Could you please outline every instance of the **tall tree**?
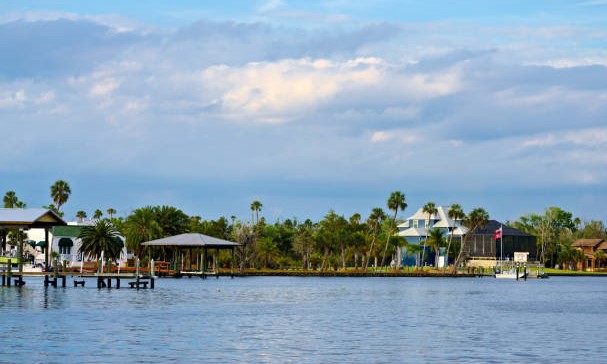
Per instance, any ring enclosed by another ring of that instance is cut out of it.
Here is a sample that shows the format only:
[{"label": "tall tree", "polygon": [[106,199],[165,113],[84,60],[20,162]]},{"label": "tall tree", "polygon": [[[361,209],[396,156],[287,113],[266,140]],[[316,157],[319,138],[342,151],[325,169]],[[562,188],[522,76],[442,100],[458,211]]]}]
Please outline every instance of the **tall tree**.
[{"label": "tall tree", "polygon": [[[87,256],[94,259],[100,258],[103,252],[105,258],[115,261],[119,259],[124,245],[120,237],[118,231],[109,221],[103,220],[99,220],[93,225],[83,227],[79,235],[82,243],[79,252],[83,256]],[[108,264],[108,269],[110,268]]]},{"label": "tall tree", "polygon": [[434,228],[429,231],[427,242],[427,244],[434,249],[436,253],[435,256],[435,261],[434,266],[438,269],[439,260],[440,248],[445,242],[444,236],[444,232],[438,228]]},{"label": "tall tree", "polygon": [[76,217],[81,224],[86,217],[87,217],[87,213],[83,210],[78,210],[76,214]]},{"label": "tall tree", "polygon": [[297,231],[293,239],[293,249],[296,253],[300,255],[302,259],[302,266],[304,270],[308,270],[310,263],[310,257],[313,251],[314,238],[313,235],[313,224],[308,218],[304,223],[297,226]]},{"label": "tall tree", "polygon": [[71,193],[71,189],[68,183],[62,180],[57,180],[50,188],[51,192],[50,194],[53,201],[58,211],[61,211],[61,207],[67,202]]},{"label": "tall tree", "polygon": [[163,237],[163,232],[161,226],[156,220],[156,216],[152,207],[148,206],[134,210],[132,214],[127,217],[123,227],[123,232],[126,238],[126,243],[127,249],[139,257],[142,251],[141,243]]},{"label": "tall tree", "polygon": [[424,265],[426,245],[426,240],[428,239],[430,228],[432,216],[437,214],[438,210],[434,202],[428,202],[423,206],[422,211],[427,214],[428,214],[428,219],[425,227],[426,233],[426,239],[424,239],[422,250],[422,256],[420,264],[423,266]]},{"label": "tall tree", "polygon": [[99,220],[102,216],[103,214],[101,210],[100,209],[96,209],[94,213],[93,217],[95,220]]},{"label": "tall tree", "polygon": [[252,223],[257,224],[259,224],[259,212],[263,206],[261,202],[257,200],[256,200],[251,203],[250,207],[252,211],[252,214],[254,214],[255,219],[254,220],[252,215],[252,222]]},{"label": "tall tree", "polygon": [[399,210],[404,211],[407,206],[405,199],[405,195],[400,191],[393,191],[387,201],[387,206],[389,210],[394,211],[394,214],[390,222],[389,227],[387,234],[386,242],[382,259],[382,263],[381,265],[383,269],[385,262],[385,258],[393,227]]},{"label": "tall tree", "polygon": [[489,219],[489,215],[487,211],[482,208],[474,208],[469,214],[464,217],[463,223],[469,230],[465,235],[461,245],[459,253],[453,267],[453,274],[455,274],[457,267],[461,262],[463,251],[465,250],[467,242],[472,235],[474,234],[476,229],[487,224]]},{"label": "tall tree", "polygon": [[[171,206],[156,206],[152,208],[155,216],[155,219],[162,229],[162,231],[164,236],[173,236],[189,232],[191,224],[190,218],[181,210]],[[222,236],[221,238],[226,238]]]},{"label": "tall tree", "polygon": [[379,234],[380,227],[381,227],[386,217],[385,213],[382,208],[376,207],[372,211],[367,220],[367,224],[371,231],[371,241],[364,268],[365,272],[367,270],[369,262],[371,256],[378,256],[373,254],[374,250],[375,242]]},{"label": "tall tree", "polygon": [[113,208],[108,208],[106,211],[106,212],[109,216],[110,221],[112,219],[114,214],[116,214],[116,210]]},{"label": "tall tree", "polygon": [[448,262],[451,245],[453,238],[454,232],[457,226],[457,221],[460,220],[460,221],[466,216],[462,208],[459,204],[452,204],[448,212],[448,218],[453,221],[453,225],[450,229],[449,240],[447,246],[445,266],[448,266]]},{"label": "tall tree", "polygon": [[15,192],[15,191],[10,190],[12,191],[7,191],[3,199],[4,207],[7,208],[15,208],[19,200]]},{"label": "tall tree", "polygon": [[334,210],[330,210],[328,214],[320,222],[316,237],[316,242],[318,246],[319,250],[323,252],[321,267],[321,270],[326,268],[328,265],[328,260],[338,248],[341,250],[342,258],[342,263],[343,263],[345,251],[345,244],[347,240],[346,233],[348,222],[343,216],[336,214]]}]

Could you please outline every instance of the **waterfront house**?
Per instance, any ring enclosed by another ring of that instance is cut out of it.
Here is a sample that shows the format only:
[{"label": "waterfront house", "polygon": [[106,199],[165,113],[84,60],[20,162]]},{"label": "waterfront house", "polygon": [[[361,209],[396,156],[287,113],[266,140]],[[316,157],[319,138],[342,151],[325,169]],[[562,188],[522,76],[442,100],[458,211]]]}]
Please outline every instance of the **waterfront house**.
[{"label": "waterfront house", "polygon": [[[409,245],[408,251],[413,253],[409,254],[405,248],[401,254],[401,265],[407,266],[414,265],[418,266],[429,265],[434,265],[435,259],[435,251],[424,243],[428,240],[430,230],[437,228],[443,231],[446,241],[453,233],[453,241],[460,245],[469,228],[464,226],[462,220],[453,220],[448,217],[449,207],[437,206],[437,214],[428,215],[420,208],[404,222],[398,225],[399,231],[398,235],[406,238]],[[463,250],[464,256],[470,259],[513,260],[515,252],[527,252],[529,261],[534,261],[539,259],[536,243],[536,237],[505,225],[495,220],[489,220],[486,225],[478,228],[468,237],[467,243]],[[438,261],[438,267],[446,266],[450,263],[447,257],[446,248],[439,249],[440,255]],[[424,258],[421,262],[421,250],[424,250]],[[501,229],[500,237],[496,237],[496,232]],[[415,245],[416,249],[412,249],[411,245]]]},{"label": "waterfront house", "polygon": [[603,255],[607,256],[607,242],[603,239],[577,239],[571,246],[583,252],[585,259],[579,262],[577,269],[582,270],[592,270],[598,267],[599,263],[598,258],[600,253],[596,254],[599,250]]},{"label": "waterfront house", "polygon": [[[61,263],[66,262],[67,267],[78,267],[83,263],[92,260],[88,257],[84,257],[78,252],[81,246],[81,241],[78,237],[81,231],[85,226],[94,224],[96,220],[87,220],[89,221],[70,222],[63,226],[57,226],[49,230],[50,235],[49,239],[51,243],[51,251],[59,254],[58,258]],[[127,251],[125,245],[122,250],[121,257],[117,263],[121,265],[125,264],[127,260]],[[29,239],[39,239],[40,231],[33,230],[28,232]],[[121,235],[120,238],[124,245],[125,239]]]},{"label": "waterfront house", "polygon": [[[399,230],[398,235],[406,238],[409,245],[414,245],[420,247],[417,249],[404,249],[400,255],[401,261],[399,265],[412,266],[434,265],[435,259],[435,251],[424,243],[428,240],[430,230],[434,228],[439,228],[444,234],[445,239],[449,239],[451,234],[453,234],[453,239],[459,241],[469,229],[462,225],[462,220],[454,220],[448,217],[449,207],[437,206],[437,213],[429,215],[423,211],[423,208],[418,209],[414,214],[410,216],[402,223],[397,226]],[[439,258],[438,263],[439,267],[445,266],[449,264],[446,253],[446,248],[439,249]],[[421,261],[421,250],[424,250],[424,262]]]}]

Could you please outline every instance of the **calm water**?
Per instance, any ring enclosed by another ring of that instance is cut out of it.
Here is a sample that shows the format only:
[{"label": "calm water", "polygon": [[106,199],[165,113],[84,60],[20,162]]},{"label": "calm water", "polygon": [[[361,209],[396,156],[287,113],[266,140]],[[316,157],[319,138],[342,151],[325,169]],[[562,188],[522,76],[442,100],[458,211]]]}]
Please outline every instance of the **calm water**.
[{"label": "calm water", "polygon": [[229,279],[157,279],[155,290],[97,289],[93,280],[87,281],[87,288],[44,288],[41,279],[28,279],[26,287],[0,287],[1,342],[0,363],[197,363],[289,363],[326,363],[475,362],[482,363],[523,362],[536,363],[607,362],[607,348],[603,342],[607,317],[607,278],[553,277],[547,280],[512,281],[489,278],[459,279],[424,278],[321,278],[254,277]]}]

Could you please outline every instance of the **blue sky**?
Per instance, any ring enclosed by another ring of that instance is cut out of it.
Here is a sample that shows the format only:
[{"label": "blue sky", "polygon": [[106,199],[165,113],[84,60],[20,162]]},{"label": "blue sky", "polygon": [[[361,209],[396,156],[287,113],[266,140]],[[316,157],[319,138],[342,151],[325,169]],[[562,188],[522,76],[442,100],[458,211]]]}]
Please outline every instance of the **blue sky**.
[{"label": "blue sky", "polygon": [[484,206],[493,218],[509,220],[556,205],[586,220],[604,220],[607,201],[607,34],[607,0],[564,1],[269,1],[7,1],[0,4],[0,118],[3,126],[0,147],[0,191],[12,190],[31,207],[49,204],[49,187],[57,178],[70,182],[74,193],[65,207],[66,218],[73,218],[76,211],[115,208],[123,217],[139,206],[167,204],[207,219],[233,215],[247,221],[253,199],[263,202],[262,214],[270,221],[293,217],[319,219],[331,209],[347,216],[359,211],[365,217],[373,207],[383,207],[391,191],[404,191],[410,207],[400,217],[405,217],[429,200],[441,205],[459,203],[467,210]]}]

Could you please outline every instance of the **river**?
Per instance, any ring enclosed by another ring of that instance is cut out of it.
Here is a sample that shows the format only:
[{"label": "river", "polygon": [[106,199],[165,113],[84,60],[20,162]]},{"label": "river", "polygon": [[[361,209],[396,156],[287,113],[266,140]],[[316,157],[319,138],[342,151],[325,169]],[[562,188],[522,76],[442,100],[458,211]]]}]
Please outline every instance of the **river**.
[{"label": "river", "polygon": [[365,278],[259,277],[234,278],[223,277],[219,279],[169,278],[156,280],[155,289],[97,289],[94,280],[87,281],[86,287],[44,288],[41,278],[28,278],[25,287],[0,287],[0,363],[374,363],[522,363],[569,363],[573,362],[602,363],[606,361],[607,348],[602,341],[607,314],[607,279],[591,277],[553,277],[543,280],[514,281],[489,278]]}]

